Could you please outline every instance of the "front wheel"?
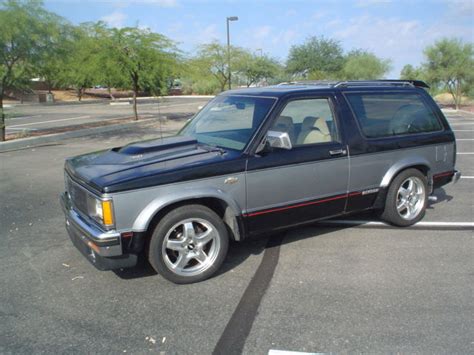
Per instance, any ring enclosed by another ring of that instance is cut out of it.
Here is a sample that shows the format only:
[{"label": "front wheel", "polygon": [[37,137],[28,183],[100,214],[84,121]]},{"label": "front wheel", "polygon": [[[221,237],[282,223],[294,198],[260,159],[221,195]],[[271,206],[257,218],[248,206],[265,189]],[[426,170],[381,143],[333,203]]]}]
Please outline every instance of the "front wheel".
[{"label": "front wheel", "polygon": [[210,277],[218,270],[226,256],[228,248],[228,233],[225,224],[217,214],[205,206],[199,205],[186,205],[173,210],[163,217],[156,227],[151,238],[149,250],[149,260],[154,269],[165,278],[175,283],[183,284],[201,281]]},{"label": "front wheel", "polygon": [[407,169],[395,177],[390,186],[388,191],[384,210],[381,217],[388,222],[397,226],[410,226],[418,222],[424,217],[428,200],[427,187],[427,179],[418,169]]}]

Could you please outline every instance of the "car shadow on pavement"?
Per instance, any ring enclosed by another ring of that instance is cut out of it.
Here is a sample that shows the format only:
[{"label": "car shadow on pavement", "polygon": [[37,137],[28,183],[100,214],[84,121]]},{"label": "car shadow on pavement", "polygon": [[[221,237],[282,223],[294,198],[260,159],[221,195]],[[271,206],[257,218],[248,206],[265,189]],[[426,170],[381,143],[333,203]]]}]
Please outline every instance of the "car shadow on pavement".
[{"label": "car shadow on pavement", "polygon": [[283,234],[283,238],[279,238],[278,245],[285,245],[309,238],[317,238],[329,233],[353,227],[354,226],[328,226],[322,225],[317,222],[302,226],[289,228],[285,231],[281,231],[252,238],[242,242],[233,242],[229,247],[229,253],[221,268],[214,277],[229,272],[243,262],[252,255],[259,255],[264,253],[267,248],[272,248],[276,246],[272,241],[273,238],[278,239],[279,235]]},{"label": "car shadow on pavement", "polygon": [[324,222],[317,222],[306,226],[298,228],[293,228],[287,231],[281,243],[281,245],[291,244],[299,241],[311,238],[316,238],[321,237],[327,234],[335,232],[349,228],[353,228],[358,225],[330,226],[322,224]]},{"label": "car shadow on pavement", "polygon": [[263,253],[266,247],[269,238],[268,236],[264,236],[259,238],[253,238],[246,240],[242,242],[231,242],[229,245],[229,251],[227,256],[223,264],[214,277],[220,275],[224,274],[230,271],[247,260],[250,256],[255,255],[259,255]]},{"label": "car shadow on pavement", "polygon": [[[265,249],[268,237],[263,237],[261,238],[247,240],[243,242],[230,242],[228,254],[223,264],[215,276],[225,273],[233,269],[245,261],[249,257],[252,255],[260,255]],[[128,279],[133,279],[154,276],[158,274],[149,263],[144,255],[140,255],[140,256],[136,267],[124,269],[114,270],[113,271],[119,278],[127,280]]]},{"label": "car shadow on pavement", "polygon": [[119,278],[126,280],[148,277],[157,275],[157,273],[150,264],[149,264],[144,255],[140,255],[138,259],[137,265],[135,267],[122,269],[112,270]]},{"label": "car shadow on pavement", "polygon": [[[309,238],[317,238],[329,233],[354,227],[354,225],[350,226],[329,226],[317,223],[313,223],[305,226],[295,227],[291,228],[284,232],[274,233],[248,239],[242,242],[230,242],[228,254],[222,265],[216,274],[212,278],[229,272],[244,262],[253,255],[259,255],[263,253],[269,245],[274,246],[268,241],[281,233],[285,234],[280,245],[289,244]],[[128,280],[158,275],[157,273],[142,254],[136,267],[124,269],[112,270],[120,279]]]},{"label": "car shadow on pavement", "polygon": [[224,274],[230,271],[245,261],[252,255],[259,255],[264,253],[266,249],[275,247],[275,243],[272,243],[272,238],[278,239],[276,238],[283,233],[283,238],[280,238],[279,245],[284,245],[293,243],[303,239],[320,237],[328,233],[353,227],[354,226],[325,226],[316,222],[304,226],[294,227],[287,230],[273,233],[251,238],[242,242],[233,242],[229,247],[229,254],[220,269],[215,276]]}]

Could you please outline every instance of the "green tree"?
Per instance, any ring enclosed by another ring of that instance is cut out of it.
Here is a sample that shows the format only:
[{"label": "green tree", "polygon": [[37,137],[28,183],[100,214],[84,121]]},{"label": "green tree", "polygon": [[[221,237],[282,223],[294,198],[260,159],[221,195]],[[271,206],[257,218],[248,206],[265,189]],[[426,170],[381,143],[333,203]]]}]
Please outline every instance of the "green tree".
[{"label": "green tree", "polygon": [[60,84],[61,78],[69,55],[72,47],[72,39],[73,27],[67,23],[64,19],[54,14],[49,13],[43,24],[45,37],[45,43],[38,55],[38,59],[35,63],[34,70],[35,75],[41,78],[47,86],[49,92]]},{"label": "green tree", "polygon": [[96,83],[99,76],[100,69],[100,58],[99,54],[101,50],[100,34],[97,31],[95,24],[87,23],[74,28],[71,42],[70,51],[62,70],[60,80],[63,84],[76,90],[77,94],[78,100],[81,101],[86,89],[91,87]]},{"label": "green tree", "polygon": [[456,109],[460,109],[459,108],[463,94],[469,92],[473,85],[474,81],[474,49],[472,43],[464,43],[459,39],[454,38],[450,39],[443,39],[426,48],[424,52],[426,60],[423,65],[427,77],[430,83],[444,85],[451,95],[455,104]]},{"label": "green tree", "polygon": [[103,22],[99,22],[93,26],[97,34],[97,38],[99,49],[97,53],[97,62],[99,66],[99,70],[95,70],[97,74],[96,80],[97,84],[104,85],[106,86],[111,100],[116,100],[112,93],[112,88],[120,88],[126,86],[127,74],[122,69],[115,56],[111,55],[111,50],[113,47],[113,31],[107,27]]},{"label": "green tree", "polygon": [[415,67],[410,64],[406,64],[402,69],[400,73],[400,79],[403,80],[424,80],[425,74],[423,71],[423,68],[419,67]]},{"label": "green tree", "polygon": [[249,87],[254,84],[264,79],[266,80],[274,78],[279,74],[280,68],[280,64],[274,59],[264,55],[260,56],[247,52],[246,54],[242,55],[239,61],[236,65],[236,69],[240,75],[244,78],[246,86]]},{"label": "green tree", "polygon": [[43,8],[41,2],[33,0],[17,1],[10,0],[0,3],[0,141],[5,141],[5,116],[3,104],[7,89],[23,88],[28,86],[33,73],[34,66],[48,42],[48,37],[45,29],[51,14]]},{"label": "green tree", "polygon": [[173,42],[166,37],[160,34],[154,33],[146,29],[132,28],[125,28],[121,29],[111,29],[110,45],[107,49],[112,61],[116,63],[118,67],[124,74],[124,80],[121,88],[133,90],[133,110],[135,120],[138,120],[137,103],[137,95],[140,90],[145,90],[153,93],[157,93],[166,88],[167,84],[174,73],[173,66],[177,60],[177,56],[176,49]]},{"label": "green tree", "polygon": [[342,70],[344,63],[344,59],[342,47],[338,41],[321,37],[310,37],[302,45],[296,45],[291,47],[286,65],[288,72],[294,75],[310,79],[328,79],[333,77]]},{"label": "green tree", "polygon": [[204,95],[211,94],[216,94],[220,91],[221,85],[215,76],[210,71],[207,62],[197,57],[195,58],[190,58],[184,61],[182,74],[183,90],[184,93],[189,94],[196,93]]},{"label": "green tree", "polygon": [[390,61],[379,58],[372,53],[361,50],[353,50],[346,55],[344,64],[341,73],[341,79],[348,80],[373,80],[382,78],[390,69]]},{"label": "green tree", "polygon": [[[194,59],[195,68],[201,71],[200,76],[213,76],[219,83],[220,87],[220,91],[224,91],[228,83],[228,70],[227,47],[217,42],[211,42],[213,43],[205,44],[200,46],[197,55]],[[239,66],[246,54],[245,50],[240,48],[231,46],[230,50],[231,66],[232,72],[237,71]]]}]

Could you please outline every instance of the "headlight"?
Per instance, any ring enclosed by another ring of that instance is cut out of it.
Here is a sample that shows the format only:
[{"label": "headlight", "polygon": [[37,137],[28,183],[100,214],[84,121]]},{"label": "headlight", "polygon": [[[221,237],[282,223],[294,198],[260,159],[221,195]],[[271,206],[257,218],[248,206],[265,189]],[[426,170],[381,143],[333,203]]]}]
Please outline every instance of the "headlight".
[{"label": "headlight", "polygon": [[114,224],[113,208],[111,200],[100,200],[91,195],[88,195],[87,206],[88,211],[88,215],[102,225],[106,227],[112,227]]}]

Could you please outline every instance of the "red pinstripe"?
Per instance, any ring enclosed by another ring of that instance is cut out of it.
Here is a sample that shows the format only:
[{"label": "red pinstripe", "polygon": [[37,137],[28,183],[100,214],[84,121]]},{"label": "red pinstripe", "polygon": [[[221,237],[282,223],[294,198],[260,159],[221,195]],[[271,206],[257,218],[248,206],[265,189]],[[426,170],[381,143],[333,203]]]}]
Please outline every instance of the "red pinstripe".
[{"label": "red pinstripe", "polygon": [[306,206],[319,204],[332,201],[355,196],[360,195],[363,193],[361,192],[352,192],[352,193],[335,196],[333,197],[320,200],[307,202],[294,205],[276,208],[250,213],[245,215],[246,217],[250,217],[276,212],[292,209]]}]

